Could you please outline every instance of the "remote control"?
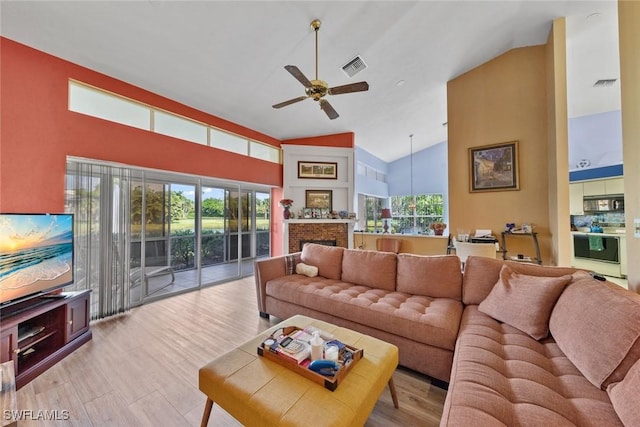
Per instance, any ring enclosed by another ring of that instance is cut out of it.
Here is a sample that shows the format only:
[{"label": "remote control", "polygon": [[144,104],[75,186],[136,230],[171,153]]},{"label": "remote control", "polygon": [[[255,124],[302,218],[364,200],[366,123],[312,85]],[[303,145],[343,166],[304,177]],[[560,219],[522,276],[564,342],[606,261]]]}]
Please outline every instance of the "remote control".
[{"label": "remote control", "polygon": [[595,279],[601,281],[606,281],[606,278],[603,276],[593,271],[592,270],[589,274]]}]

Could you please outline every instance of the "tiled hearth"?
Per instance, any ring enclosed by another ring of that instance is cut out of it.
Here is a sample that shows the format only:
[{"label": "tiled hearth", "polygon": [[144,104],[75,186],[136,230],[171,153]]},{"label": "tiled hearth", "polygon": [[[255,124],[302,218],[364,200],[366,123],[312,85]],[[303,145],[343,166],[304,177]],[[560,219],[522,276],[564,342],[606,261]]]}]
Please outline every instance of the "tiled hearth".
[{"label": "tiled hearth", "polygon": [[298,220],[284,220],[284,249],[286,253],[294,253],[300,251],[300,241],[335,242],[335,246],[349,248],[353,247],[353,232],[354,220],[311,220],[302,219]]}]

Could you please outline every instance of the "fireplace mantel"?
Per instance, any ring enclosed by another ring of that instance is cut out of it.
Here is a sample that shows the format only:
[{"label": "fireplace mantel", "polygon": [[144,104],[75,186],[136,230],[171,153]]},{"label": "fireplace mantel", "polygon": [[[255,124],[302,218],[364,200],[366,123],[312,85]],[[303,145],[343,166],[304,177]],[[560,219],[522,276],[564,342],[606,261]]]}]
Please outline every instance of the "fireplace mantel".
[{"label": "fireplace mantel", "polygon": [[283,223],[287,224],[296,223],[343,223],[354,224],[358,221],[354,219],[289,219],[287,220],[283,220]]},{"label": "fireplace mantel", "polygon": [[[283,249],[284,255],[298,251],[299,241],[301,238],[305,240],[336,240],[338,245],[349,248],[354,248],[353,235],[354,224],[358,221],[354,219],[289,219],[283,221]],[[304,229],[308,228],[309,232],[301,234],[300,226]]]}]

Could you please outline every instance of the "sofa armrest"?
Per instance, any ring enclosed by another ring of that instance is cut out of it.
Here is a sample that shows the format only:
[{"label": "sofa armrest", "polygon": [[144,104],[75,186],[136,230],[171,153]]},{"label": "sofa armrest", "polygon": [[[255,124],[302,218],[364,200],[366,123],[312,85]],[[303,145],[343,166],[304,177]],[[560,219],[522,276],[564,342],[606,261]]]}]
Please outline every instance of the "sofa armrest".
[{"label": "sofa armrest", "polygon": [[284,255],[266,259],[256,260],[254,263],[254,273],[258,306],[260,315],[264,317],[268,317],[265,304],[266,296],[266,283],[271,280],[286,275],[286,257],[292,255]]}]

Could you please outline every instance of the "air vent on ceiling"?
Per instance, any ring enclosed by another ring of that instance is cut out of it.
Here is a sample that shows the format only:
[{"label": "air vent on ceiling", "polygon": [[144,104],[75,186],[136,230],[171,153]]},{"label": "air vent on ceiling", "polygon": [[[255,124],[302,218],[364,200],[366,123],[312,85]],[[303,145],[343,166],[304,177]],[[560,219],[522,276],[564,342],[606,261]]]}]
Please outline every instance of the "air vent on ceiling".
[{"label": "air vent on ceiling", "polygon": [[343,66],[342,65],[342,70],[350,77],[354,76],[358,73],[367,68],[367,65],[362,58],[358,55]]},{"label": "air vent on ceiling", "polygon": [[600,79],[595,82],[593,86],[596,87],[609,87],[614,85],[617,80],[618,79]]}]

